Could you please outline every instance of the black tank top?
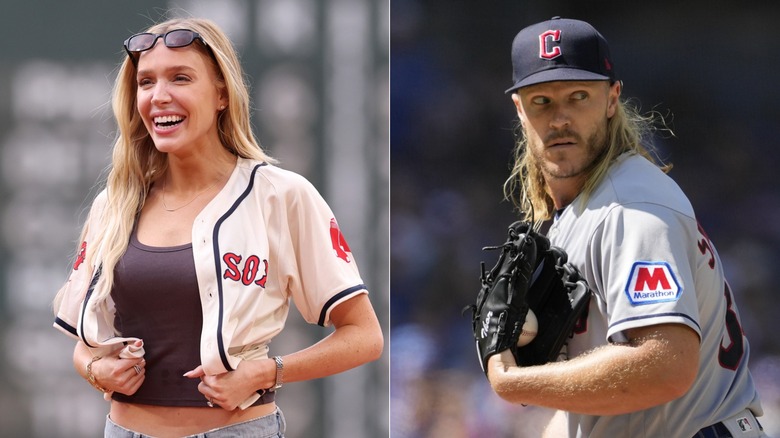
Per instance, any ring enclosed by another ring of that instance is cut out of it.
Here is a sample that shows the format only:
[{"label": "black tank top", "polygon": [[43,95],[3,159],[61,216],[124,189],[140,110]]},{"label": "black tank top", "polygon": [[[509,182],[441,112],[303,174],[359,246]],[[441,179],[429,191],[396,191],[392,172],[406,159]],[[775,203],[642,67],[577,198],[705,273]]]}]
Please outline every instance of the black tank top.
[{"label": "black tank top", "polygon": [[116,310],[114,324],[122,336],[138,337],[144,341],[146,368],[146,379],[137,392],[130,396],[114,392],[113,399],[122,402],[169,406],[205,406],[206,398],[196,389],[200,380],[183,377],[184,373],[195,368],[201,363],[199,349],[202,324],[202,312],[191,244],[169,247],[150,247],[139,242],[134,230],[127,250],[115,268],[115,280],[111,295],[114,301]]}]

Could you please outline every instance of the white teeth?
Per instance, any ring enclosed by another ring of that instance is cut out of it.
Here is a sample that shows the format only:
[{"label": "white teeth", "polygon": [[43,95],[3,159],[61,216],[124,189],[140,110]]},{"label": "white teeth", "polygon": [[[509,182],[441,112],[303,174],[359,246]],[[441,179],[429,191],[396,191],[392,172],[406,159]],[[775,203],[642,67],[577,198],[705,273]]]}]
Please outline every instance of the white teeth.
[{"label": "white teeth", "polygon": [[181,122],[184,118],[182,116],[174,115],[169,115],[167,116],[159,116],[154,118],[154,123],[159,125],[160,124],[169,124]]}]

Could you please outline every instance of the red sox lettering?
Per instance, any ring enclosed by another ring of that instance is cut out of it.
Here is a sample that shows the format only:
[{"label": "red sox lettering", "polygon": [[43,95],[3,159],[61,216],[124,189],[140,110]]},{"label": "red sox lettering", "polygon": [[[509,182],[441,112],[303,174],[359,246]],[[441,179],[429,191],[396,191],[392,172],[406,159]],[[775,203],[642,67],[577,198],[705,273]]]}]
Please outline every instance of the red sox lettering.
[{"label": "red sox lettering", "polygon": [[248,256],[244,262],[242,256],[234,253],[227,253],[223,255],[222,259],[226,266],[223,274],[223,278],[235,281],[239,281],[247,287],[253,283],[261,287],[265,288],[267,279],[268,265],[268,260],[259,257],[255,255]]},{"label": "red sox lettering", "polygon": [[[254,284],[265,288],[268,270],[268,260],[255,255],[249,255],[245,261],[242,255],[231,252],[227,252],[221,257],[226,266],[223,272],[223,278],[239,282],[247,286]],[[351,251],[344,237],[339,228],[335,218],[331,218],[329,225],[329,230],[332,246],[336,256],[348,263],[350,262],[349,254]]]}]

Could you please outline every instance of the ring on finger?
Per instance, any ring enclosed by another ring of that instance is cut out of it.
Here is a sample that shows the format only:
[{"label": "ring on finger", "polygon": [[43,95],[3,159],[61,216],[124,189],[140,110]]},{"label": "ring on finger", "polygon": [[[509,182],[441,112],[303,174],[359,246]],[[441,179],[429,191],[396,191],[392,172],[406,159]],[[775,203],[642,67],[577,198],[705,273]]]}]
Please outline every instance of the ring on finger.
[{"label": "ring on finger", "polygon": [[138,364],[134,364],[136,365],[133,365],[133,368],[137,374],[141,374],[141,368]]}]

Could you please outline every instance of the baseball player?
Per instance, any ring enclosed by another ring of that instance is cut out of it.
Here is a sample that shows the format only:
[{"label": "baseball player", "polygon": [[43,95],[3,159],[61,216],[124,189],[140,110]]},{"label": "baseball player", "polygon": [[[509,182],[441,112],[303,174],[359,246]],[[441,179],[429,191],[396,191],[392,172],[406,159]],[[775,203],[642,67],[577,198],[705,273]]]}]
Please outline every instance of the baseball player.
[{"label": "baseball player", "polygon": [[743,332],[735,298],[728,284],[715,246],[698,223],[690,201],[641,142],[642,120],[621,99],[622,87],[605,38],[587,22],[557,17],[520,30],[512,44],[513,84],[509,91],[516,106],[523,135],[517,147],[515,165],[505,188],[531,223],[544,221],[550,243],[567,251],[568,261],[578,268],[592,292],[589,306],[564,350],[568,360],[527,367],[520,366],[508,349],[489,358],[487,376],[495,392],[506,400],[559,410],[548,436],[593,437],[765,437],[756,417],[763,415],[760,400],[748,367],[750,347]]},{"label": "baseball player", "polygon": [[[79,252],[70,275],[55,299],[55,327],[77,341],[73,360],[77,371],[111,402],[105,436],[184,436],[209,432],[209,436],[284,436],[285,421],[274,395],[286,383],[332,375],[377,358],[383,349],[382,334],[355,260],[330,208],[312,185],[300,175],[278,168],[258,145],[249,127],[249,97],[238,58],[224,32],[207,19],[172,19],[124,41],[128,56],[118,74],[113,105],[120,132],[114,147],[114,157],[106,188],[95,198],[83,230]],[[291,300],[307,322],[336,329],[315,345],[287,355],[270,357],[269,343],[284,327]]]}]

